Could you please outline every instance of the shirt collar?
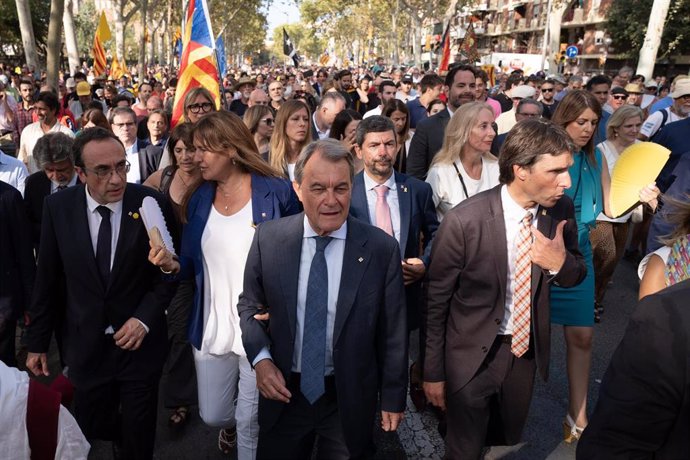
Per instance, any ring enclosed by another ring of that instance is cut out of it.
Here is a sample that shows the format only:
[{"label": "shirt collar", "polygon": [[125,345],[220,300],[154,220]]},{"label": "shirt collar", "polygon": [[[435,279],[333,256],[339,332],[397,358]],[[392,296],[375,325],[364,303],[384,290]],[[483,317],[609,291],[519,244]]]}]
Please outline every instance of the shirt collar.
[{"label": "shirt collar", "polygon": [[[337,239],[346,240],[347,236],[347,219],[341,227],[327,235],[328,236]],[[319,236],[313,229],[310,224],[307,216],[305,212],[304,219],[304,238],[311,238]]]},{"label": "shirt collar", "polygon": [[501,188],[501,198],[504,209],[504,214],[511,216],[515,216],[519,219],[523,218],[526,212],[531,212],[533,222],[537,213],[537,206],[526,209],[519,205],[513,198],[508,191],[507,186],[503,185]]},{"label": "shirt collar", "polygon": [[9,156],[7,155],[1,150],[0,151],[0,164],[7,164],[7,159],[5,159]]},{"label": "shirt collar", "polygon": [[[372,190],[380,184],[376,182],[368,175],[366,171],[364,171],[363,174],[365,189],[368,191]],[[389,178],[382,184],[386,186],[391,190],[395,190],[396,185],[395,180],[395,173],[393,172]]]},{"label": "shirt collar", "polygon": [[[91,197],[88,186],[87,184],[85,188],[87,193],[85,193],[86,197],[87,207],[90,213],[96,212],[96,208],[101,205],[96,200]],[[122,200],[116,202],[110,203],[103,205],[110,209],[114,214],[121,211],[123,205]]]}]

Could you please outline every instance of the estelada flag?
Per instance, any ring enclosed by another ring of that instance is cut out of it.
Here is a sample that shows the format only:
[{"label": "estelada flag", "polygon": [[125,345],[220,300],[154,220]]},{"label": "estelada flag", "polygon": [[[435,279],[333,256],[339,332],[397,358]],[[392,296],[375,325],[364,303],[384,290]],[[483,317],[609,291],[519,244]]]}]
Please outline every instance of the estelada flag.
[{"label": "estelada flag", "polygon": [[439,72],[443,72],[448,71],[449,64],[450,58],[450,29],[451,21],[449,21],[442,38],[441,42],[443,47],[441,59],[439,67]]},{"label": "estelada flag", "polygon": [[184,109],[184,101],[188,92],[194,88],[203,87],[209,91],[213,97],[216,105],[217,110],[220,106],[220,84],[215,52],[215,42],[210,20],[209,12],[206,0],[189,0],[182,29],[182,53],[180,61],[180,69],[173,107],[173,111],[171,123],[171,128],[183,119]]},{"label": "estelada flag", "polygon": [[102,12],[100,17],[99,24],[94,37],[92,52],[94,58],[94,62],[93,66],[95,75],[98,76],[105,75],[107,60],[103,43],[111,39],[111,34],[104,11]]}]

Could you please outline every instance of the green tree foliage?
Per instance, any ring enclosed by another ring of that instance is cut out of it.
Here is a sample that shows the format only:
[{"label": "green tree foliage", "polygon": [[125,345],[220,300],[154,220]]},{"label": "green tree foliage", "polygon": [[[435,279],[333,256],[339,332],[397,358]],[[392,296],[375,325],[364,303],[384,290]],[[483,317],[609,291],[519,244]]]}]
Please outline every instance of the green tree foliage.
[{"label": "green tree foliage", "polygon": [[275,27],[272,33],[273,47],[270,51],[272,55],[278,62],[282,62],[286,57],[283,52],[283,27],[284,27],[299,54],[303,58],[307,58],[317,62],[320,56],[326,48],[327,41],[317,35],[314,29],[302,23],[295,23],[282,25]]},{"label": "green tree foliage", "polygon": [[[613,53],[632,58],[637,57],[644,40],[653,3],[653,0],[637,0],[635,1],[613,1],[607,15],[607,23],[606,27],[612,39],[612,45]],[[687,20],[690,15],[690,0],[672,0],[659,48],[658,59],[674,55],[690,53],[690,30],[687,26]]]},{"label": "green tree foliage", "polygon": [[[21,54],[23,51],[20,29],[15,0],[0,0],[0,44],[14,48],[15,52]],[[45,55],[47,37],[50,11],[50,1],[42,0],[31,0],[30,4],[33,28],[35,37],[37,42],[37,50],[41,55]]]}]

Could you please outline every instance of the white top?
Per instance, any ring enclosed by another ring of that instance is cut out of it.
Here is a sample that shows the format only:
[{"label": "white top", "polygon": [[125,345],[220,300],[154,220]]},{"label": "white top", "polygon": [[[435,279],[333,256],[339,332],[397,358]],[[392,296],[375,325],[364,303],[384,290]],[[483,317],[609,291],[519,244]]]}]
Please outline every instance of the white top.
[{"label": "white top", "polygon": [[657,111],[648,116],[648,117],[644,122],[640,130],[640,134],[650,138],[660,129],[663,118],[662,112],[665,111],[667,115],[665,126],[673,122],[678,121],[683,119],[671,111],[670,107],[662,110]]},{"label": "white top", "polygon": [[651,253],[646,255],[641,261],[638,267],[638,276],[640,280],[642,279],[647,267],[651,257],[655,255],[661,258],[664,264],[666,264],[670,255],[671,251],[671,247],[667,246],[662,246],[655,251]]},{"label": "white top", "polygon": [[[394,174],[391,174],[387,181],[382,185],[388,187],[389,190],[386,196],[386,201],[390,210],[393,235],[400,244],[400,208],[397,187]],[[379,185],[364,171],[363,175],[366,194],[367,204],[371,225],[377,226],[376,217],[376,204],[378,197],[375,187]]]},{"label": "white top", "polygon": [[375,116],[380,116],[382,113],[382,106],[380,105],[375,108],[368,111],[363,115],[363,119],[370,118],[368,117]]},{"label": "white top", "polygon": [[453,164],[433,164],[427,174],[426,182],[430,184],[432,189],[432,195],[436,208],[439,221],[441,221],[447,212],[465,199],[478,193],[489,189],[499,184],[499,170],[498,161],[492,156],[485,154],[482,158],[482,169],[480,179],[472,179],[464,168],[460,160],[456,160],[455,164],[463,178],[469,196],[466,196]]},{"label": "white top", "polygon": [[223,216],[212,206],[201,240],[202,257],[204,269],[204,282],[203,303],[205,323],[201,347],[201,352],[214,355],[224,355],[231,352],[237,355],[246,356],[241,337],[240,323],[237,305],[239,296],[243,289],[244,268],[255,231],[253,226],[252,203],[251,198],[241,210],[230,216]]},{"label": "white top", "polygon": [[295,179],[295,171],[296,163],[289,163],[287,164],[288,174],[290,181],[294,181]]},{"label": "white top", "polygon": [[[604,141],[596,146],[604,156],[607,162],[608,170],[610,175],[612,174],[615,164],[620,156],[620,154],[609,141]],[[602,212],[598,215],[596,220],[617,223],[623,223],[629,221],[632,211],[631,212],[623,215],[617,218],[611,218],[607,216]],[[639,143],[637,139],[634,143]]]},{"label": "white top", "polygon": [[134,143],[126,149],[126,159],[130,164],[130,169],[127,173],[127,182],[140,184],[141,182],[140,162],[139,157],[138,141],[135,139]]},{"label": "white top", "polygon": [[23,162],[13,157],[6,154],[0,150],[0,180],[14,187],[23,195],[25,188],[25,182],[29,175],[28,171]]},{"label": "white top", "polygon": [[[0,458],[7,459],[30,459],[30,450],[26,422],[29,381],[28,374],[17,369],[0,362]],[[65,407],[61,405],[59,409],[57,433],[57,446],[55,456],[55,460],[86,460],[90,449],[90,445],[82,433],[75,419]]]},{"label": "white top", "polygon": [[[39,169],[33,157],[33,151],[38,139],[45,135],[41,127],[41,122],[37,121],[26,126],[21,134],[20,141],[20,149],[17,157],[26,164],[30,174],[36,173]],[[62,132],[70,137],[74,138],[75,136],[72,130],[63,125],[58,121],[56,121],[49,131],[50,133],[55,132]]]},{"label": "white top", "polygon": [[528,209],[521,207],[510,195],[506,186],[501,187],[501,198],[506,235],[506,240],[508,255],[507,264],[507,269],[508,277],[506,287],[506,292],[504,313],[504,317],[499,327],[498,335],[511,335],[513,332],[513,299],[514,293],[516,257],[517,250],[516,245],[521,223],[527,212],[531,212],[533,216],[532,222],[532,226],[536,225],[538,218],[536,215],[537,208],[535,207]]},{"label": "white top", "polygon": [[[0,130],[9,130],[14,131],[15,128],[14,123],[10,123],[7,115],[5,102],[3,100],[0,104]],[[17,102],[11,94],[5,92],[5,97],[7,102],[7,106],[10,110],[16,114]]]},{"label": "white top", "polygon": [[[328,273],[328,294],[325,369],[326,376],[332,374],[334,369],[333,358],[333,337],[337,302],[339,291],[347,232],[347,220],[341,227],[327,235],[333,238],[324,251]],[[296,313],[296,325],[295,342],[293,350],[292,372],[301,372],[301,364],[302,344],[309,274],[312,260],[316,252],[316,244],[315,239],[317,235],[310,225],[305,214],[304,221],[304,229],[300,259]]]}]

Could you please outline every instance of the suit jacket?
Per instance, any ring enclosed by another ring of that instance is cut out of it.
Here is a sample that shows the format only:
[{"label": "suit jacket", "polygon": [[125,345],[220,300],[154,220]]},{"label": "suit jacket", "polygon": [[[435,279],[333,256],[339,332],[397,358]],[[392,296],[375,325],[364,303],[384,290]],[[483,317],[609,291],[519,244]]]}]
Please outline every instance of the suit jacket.
[{"label": "suit jacket", "polygon": [[34,249],[38,251],[40,241],[41,221],[44,199],[51,194],[51,181],[43,171],[38,171],[27,178],[24,196],[24,202],[31,227],[31,232]]},{"label": "suit jacket", "polygon": [[[176,278],[181,279],[194,278],[196,285],[188,332],[189,341],[195,348],[200,349],[203,336],[203,329],[205,324],[203,303],[204,281],[204,267],[201,241],[214,199],[216,187],[215,183],[206,182],[197,189],[190,199],[187,210],[187,223],[184,227],[180,255],[180,271]],[[298,213],[299,209],[299,203],[291,186],[287,180],[276,178],[272,178],[251,174],[253,224],[257,226],[263,222]]]},{"label": "suit jacket", "polygon": [[690,281],[684,281],[643,299],[631,317],[625,334],[614,354],[602,381],[598,402],[586,428],[578,444],[577,459],[597,460],[649,459],[661,460],[690,458],[690,338],[690,312],[687,299],[690,294]]},{"label": "suit jacket", "polygon": [[421,180],[425,179],[432,160],[436,153],[441,149],[443,142],[445,129],[450,119],[450,115],[447,109],[436,114],[419,122],[416,129],[415,134],[412,139],[407,160],[407,172],[408,174]]},{"label": "suit jacket", "polygon": [[[504,316],[508,259],[504,219],[500,185],[465,200],[446,214],[441,224],[432,249],[432,262],[428,272],[427,331],[425,374],[424,379],[431,382],[446,381],[446,390],[449,394],[462,388],[473,377],[484,360],[495,339]],[[578,248],[578,236],[572,201],[565,195],[551,208],[539,207],[537,227],[542,233],[550,238],[554,237],[558,222],[567,219],[563,234],[566,251],[566,261],[552,280],[536,263],[532,266],[530,352],[535,353],[537,366],[543,378],[547,380],[550,348],[549,282],[567,287],[578,284],[585,277],[586,269],[583,257]]]},{"label": "suit jacket", "polygon": [[[432,195],[432,190],[429,184],[401,173],[395,172],[395,181],[397,186],[400,211],[400,245],[402,259],[413,258],[420,258],[428,269],[430,261],[432,242],[439,225]],[[350,215],[369,224],[373,223],[368,208],[363,171],[355,176],[353,184],[352,198],[350,208]],[[408,314],[408,328],[412,330],[419,327],[420,305],[422,298],[422,280],[416,282],[406,286],[406,294]]]},{"label": "suit jacket", "polygon": [[[105,335],[106,328],[111,325],[116,332],[131,316],[137,318],[150,328],[139,350],[130,353],[131,359],[128,367],[137,377],[146,378],[160,374],[167,351],[167,336],[165,312],[177,286],[163,280],[159,269],[148,262],[149,240],[145,227],[137,213],[144,197],[153,196],[159,203],[168,222],[174,222],[171,209],[162,196],[150,188],[134,184],[127,184],[123,200],[121,223],[109,284],[104,285],[99,275],[89,229],[84,184],[69,188],[45,198],[37,276],[29,315],[30,324],[27,330],[27,343],[29,352],[47,352],[57,310],[64,305],[63,334],[63,347],[64,361],[76,372],[69,377],[97,369],[103,358],[106,345],[113,340],[112,335]],[[53,294],[64,289],[66,296],[64,303]]]},{"label": "suit jacket", "polygon": [[139,158],[139,163],[141,182],[142,183],[152,174],[157,170],[162,156],[163,148],[162,146],[157,146],[149,144],[145,141],[138,139],[139,148],[138,152]]},{"label": "suit jacket", "polygon": [[[399,250],[396,241],[381,230],[349,217],[333,337],[333,356],[339,413],[347,446],[352,457],[358,457],[371,446],[372,429],[379,395],[381,410],[401,413],[405,408],[407,377],[407,330],[404,311],[405,303]],[[244,346],[251,363],[265,346],[269,348],[274,362],[288,382],[290,381],[295,337],[299,267],[304,227],[304,213],[265,223],[258,227],[248,258],[245,273],[244,290],[238,304]],[[270,430],[279,419],[285,403],[259,398],[259,424],[261,430]],[[253,318],[261,305],[269,305],[271,317],[268,329]]]},{"label": "suit jacket", "polygon": [[500,150],[505,141],[506,138],[509,133],[510,132],[505,132],[507,133],[500,134],[494,137],[491,147],[491,153],[498,158],[499,156]]},{"label": "suit jacket", "polygon": [[19,191],[10,185],[0,181],[0,332],[6,327],[14,327],[13,320],[20,316],[21,312],[25,310],[30,299],[35,275],[35,264],[31,244],[29,223],[22,202],[22,197]]}]

